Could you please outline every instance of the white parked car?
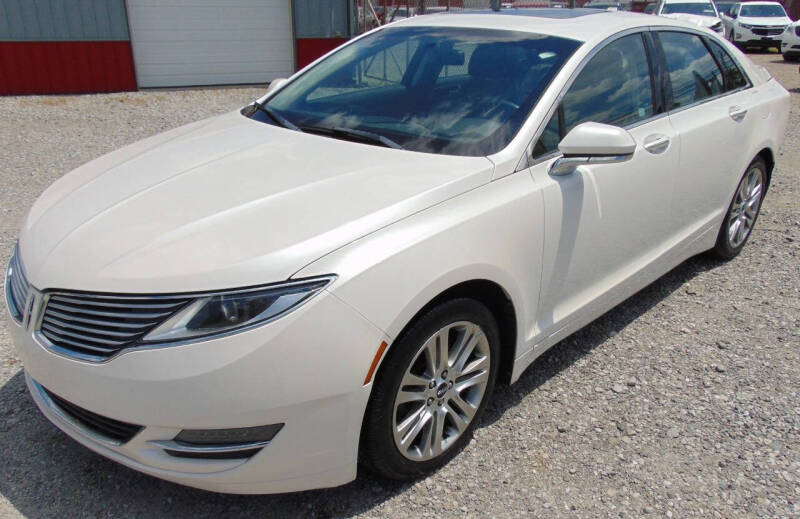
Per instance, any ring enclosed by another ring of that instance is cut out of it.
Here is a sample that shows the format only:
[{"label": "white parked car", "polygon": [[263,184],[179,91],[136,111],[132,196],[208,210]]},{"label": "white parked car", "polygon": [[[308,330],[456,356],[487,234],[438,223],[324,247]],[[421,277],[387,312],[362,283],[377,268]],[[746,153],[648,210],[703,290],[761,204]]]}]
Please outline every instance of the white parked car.
[{"label": "white parked car", "polygon": [[29,390],[44,415],[71,437],[96,452],[142,472],[187,485],[224,492],[269,493],[339,485],[354,479],[359,460],[390,478],[415,478],[442,466],[466,445],[498,381],[513,382],[543,352],[693,255],[708,251],[729,260],[745,246],[768,188],[789,115],[788,91],[728,42],[691,24],[630,13],[590,10],[538,9],[416,17],[364,34],[276,86],[267,96],[240,110],[163,133],[94,160],[61,178],[40,196],[25,219],[6,279],[11,334],[24,365]]},{"label": "white parked car", "polygon": [[788,61],[794,61],[800,58],[800,21],[796,21],[785,29],[781,36],[781,52],[784,59]]},{"label": "white parked car", "polygon": [[780,50],[782,34],[792,22],[779,2],[756,2],[738,3],[733,6],[727,15],[723,16],[723,22],[725,26],[725,36],[730,41],[741,47],[754,47],[767,48],[774,47]]},{"label": "white parked car", "polygon": [[723,24],[716,6],[711,0],[659,0],[655,12],[658,15],[677,20],[688,22],[710,30],[719,34],[723,33]]}]

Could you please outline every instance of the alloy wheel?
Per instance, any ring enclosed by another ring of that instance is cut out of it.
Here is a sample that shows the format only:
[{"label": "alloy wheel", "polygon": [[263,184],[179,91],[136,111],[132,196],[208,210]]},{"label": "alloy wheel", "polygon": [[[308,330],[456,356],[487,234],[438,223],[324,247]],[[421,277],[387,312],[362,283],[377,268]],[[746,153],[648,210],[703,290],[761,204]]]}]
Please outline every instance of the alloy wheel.
[{"label": "alloy wheel", "polygon": [[396,447],[405,458],[415,461],[425,461],[438,456],[452,446],[470,425],[486,393],[492,359],[487,336],[478,324],[466,321],[460,321],[445,326],[426,340],[414,356],[403,377],[395,397],[393,413],[393,432]]},{"label": "alloy wheel", "polygon": [[763,193],[764,175],[761,169],[755,166],[750,169],[741,182],[729,215],[727,236],[731,248],[737,248],[746,240],[751,231],[758,213]]}]

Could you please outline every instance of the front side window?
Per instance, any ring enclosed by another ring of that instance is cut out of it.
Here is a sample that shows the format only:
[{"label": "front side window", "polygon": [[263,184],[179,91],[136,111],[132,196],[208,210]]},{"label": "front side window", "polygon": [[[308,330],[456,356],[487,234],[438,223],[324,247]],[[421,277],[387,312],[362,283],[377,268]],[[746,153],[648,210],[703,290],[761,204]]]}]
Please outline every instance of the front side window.
[{"label": "front side window", "polygon": [[743,17],[779,17],[783,18],[787,16],[782,6],[777,4],[768,4],[750,5],[744,4],[742,6],[740,15]]},{"label": "front side window", "polygon": [[712,2],[679,2],[675,3],[671,2],[663,6],[661,14],[691,14],[705,16],[712,16],[716,17],[717,13]]},{"label": "front side window", "polygon": [[663,31],[656,33],[661,42],[667,64],[673,99],[670,109],[687,106],[722,93],[724,89],[722,73],[708,49],[699,36],[687,33]]},{"label": "front side window", "polygon": [[634,34],[619,39],[607,45],[594,56],[581,71],[565,95],[559,107],[534,148],[534,156],[540,156],[556,150],[559,140],[578,124],[590,121],[624,127],[654,116],[654,102],[650,70],[642,35]]},{"label": "front side window", "polygon": [[[511,141],[553,78],[581,43],[566,38],[514,31],[440,27],[396,27],[377,31],[337,51],[281,90],[266,103],[269,110],[304,131],[340,137],[358,132],[383,137],[409,150],[454,155],[485,156],[501,150]],[[263,111],[254,111],[248,116],[269,124],[277,123]]]},{"label": "front side window", "polygon": [[727,51],[723,49],[721,45],[713,41],[709,40],[710,47],[723,71],[725,92],[732,91],[747,86],[748,82],[743,72]]}]

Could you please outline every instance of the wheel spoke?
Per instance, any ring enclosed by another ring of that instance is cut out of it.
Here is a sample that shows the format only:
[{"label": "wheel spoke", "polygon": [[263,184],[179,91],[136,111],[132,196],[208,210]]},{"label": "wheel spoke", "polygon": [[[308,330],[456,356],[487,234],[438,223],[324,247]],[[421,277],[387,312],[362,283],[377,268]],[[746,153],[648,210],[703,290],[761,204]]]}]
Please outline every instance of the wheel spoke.
[{"label": "wheel spoke", "polygon": [[733,246],[737,246],[736,240],[736,236],[741,225],[741,221],[737,218],[730,224],[729,229],[729,240]]},{"label": "wheel spoke", "polygon": [[465,333],[457,347],[455,349],[456,355],[451,365],[455,375],[462,373],[464,366],[475,347],[483,335],[479,329],[473,328],[466,333]]},{"label": "wheel spoke", "polygon": [[424,407],[416,413],[400,426],[405,426],[408,421],[410,426],[403,428],[409,430],[404,435],[402,431],[398,431],[401,437],[400,446],[407,451],[410,446],[419,435],[423,428],[430,421],[430,413],[427,413]]},{"label": "wheel spoke", "polygon": [[462,375],[466,375],[478,370],[489,370],[489,361],[488,357],[484,356],[474,360],[464,367],[460,374]]},{"label": "wheel spoke", "polygon": [[457,430],[459,434],[463,433],[468,426],[468,422],[463,419],[450,405],[451,404],[447,403],[443,406],[446,412],[454,426]]},{"label": "wheel spoke", "polygon": [[397,396],[395,401],[395,405],[399,405],[411,402],[420,401],[425,401],[426,399],[425,393],[423,388],[417,391],[404,389],[401,388]]},{"label": "wheel spoke", "polygon": [[435,420],[431,428],[433,432],[431,455],[435,456],[441,453],[444,449],[443,445],[444,437],[444,426],[446,411],[441,407],[434,415]]},{"label": "wheel spoke", "polygon": [[466,417],[467,421],[471,421],[477,411],[477,407],[465,400],[456,392],[454,392],[451,401],[460,409]]},{"label": "wheel spoke", "polygon": [[401,382],[401,389],[407,386],[412,386],[417,387],[422,386],[423,388],[427,386],[430,382],[430,378],[424,377],[410,372],[410,371],[406,373]]},{"label": "wheel spoke", "polygon": [[457,380],[454,385],[454,390],[459,393],[466,389],[479,384],[485,384],[488,380],[489,374],[488,370],[482,370]]},{"label": "wheel spoke", "polygon": [[437,374],[443,370],[447,369],[447,365],[449,354],[449,328],[441,329],[436,337],[436,364]]},{"label": "wheel spoke", "polygon": [[423,350],[424,360],[425,358],[426,373],[432,377],[436,374],[437,370],[436,349],[436,336],[427,341]]}]

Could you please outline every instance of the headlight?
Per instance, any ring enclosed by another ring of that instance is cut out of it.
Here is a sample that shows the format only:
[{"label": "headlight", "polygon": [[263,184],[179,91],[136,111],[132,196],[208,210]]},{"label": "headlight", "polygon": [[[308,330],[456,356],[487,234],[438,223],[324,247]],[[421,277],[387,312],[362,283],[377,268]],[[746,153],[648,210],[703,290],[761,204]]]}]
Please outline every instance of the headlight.
[{"label": "headlight", "polygon": [[752,28],[752,25],[750,25],[742,23],[738,25],[742,28],[747,29],[749,29],[748,30]]},{"label": "headlight", "polygon": [[333,280],[336,276],[326,276],[264,287],[198,295],[192,302],[142,338],[142,342],[166,342],[200,338],[239,331],[268,322],[284,315],[302,304],[318,293]]}]

